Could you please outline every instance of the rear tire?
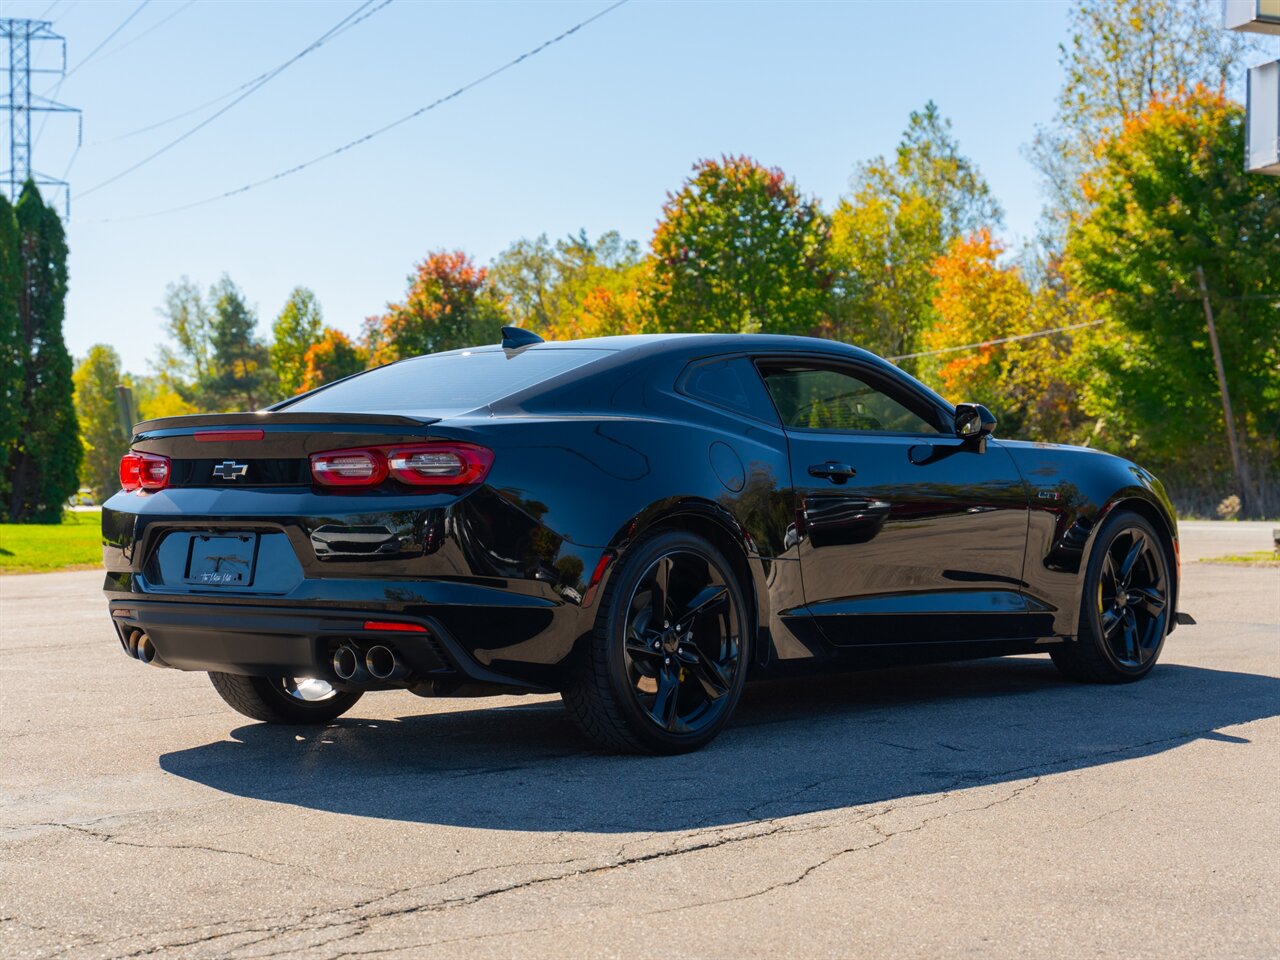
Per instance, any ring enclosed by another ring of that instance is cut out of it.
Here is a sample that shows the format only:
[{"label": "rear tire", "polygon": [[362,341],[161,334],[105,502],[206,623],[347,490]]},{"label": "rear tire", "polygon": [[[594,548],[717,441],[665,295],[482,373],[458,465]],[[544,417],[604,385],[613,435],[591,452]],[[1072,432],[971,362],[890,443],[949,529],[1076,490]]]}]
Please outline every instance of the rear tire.
[{"label": "rear tire", "polygon": [[642,537],[625,554],[602,596],[595,627],[572,679],[562,694],[571,717],[586,736],[609,751],[673,755],[698,749],[714,738],[728,721],[741,695],[749,660],[751,620],[734,569],[709,542],[692,534],[667,529]]},{"label": "rear tire", "polygon": [[1172,583],[1165,540],[1148,520],[1135,512],[1120,510],[1108,518],[1098,532],[1084,578],[1076,640],[1059,644],[1050,651],[1052,660],[1065,677],[1082,683],[1125,683],[1142,679],[1153,669],[1161,651],[1172,616]]},{"label": "rear tire", "polygon": [[238,712],[252,719],[275,724],[311,724],[328,722],[346,713],[362,696],[360,691],[348,692],[334,690],[322,699],[307,700],[297,694],[298,683],[292,678],[267,678],[216,672],[210,672],[209,676],[213,686],[225,702]]}]

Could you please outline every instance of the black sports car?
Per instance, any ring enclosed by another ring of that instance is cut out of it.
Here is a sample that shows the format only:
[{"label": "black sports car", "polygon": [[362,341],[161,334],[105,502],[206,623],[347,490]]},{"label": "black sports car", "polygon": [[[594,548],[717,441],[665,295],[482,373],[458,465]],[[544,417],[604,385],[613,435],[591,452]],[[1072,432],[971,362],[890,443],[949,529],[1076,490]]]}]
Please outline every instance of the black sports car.
[{"label": "black sports car", "polygon": [[371,690],[406,688],[423,696],[559,691],[583,732],[608,749],[672,753],[707,744],[727,723],[747,679],[897,662],[1047,652],[1067,677],[1094,682],[1136,681],[1151,670],[1177,617],[1178,543],[1174,513],[1159,481],[1134,463],[1087,449],[994,439],[994,418],[979,404],[952,405],[896,367],[860,349],[824,340],[760,335],[660,335],[545,343],[525,331],[504,327],[502,344],[408,359],[365,372],[254,413],[165,418],[140,423],[120,467],[123,488],[103,509],[105,589],[121,644],[130,656],[155,665],[206,672],[229,705],[256,720],[291,723],[331,721]]}]

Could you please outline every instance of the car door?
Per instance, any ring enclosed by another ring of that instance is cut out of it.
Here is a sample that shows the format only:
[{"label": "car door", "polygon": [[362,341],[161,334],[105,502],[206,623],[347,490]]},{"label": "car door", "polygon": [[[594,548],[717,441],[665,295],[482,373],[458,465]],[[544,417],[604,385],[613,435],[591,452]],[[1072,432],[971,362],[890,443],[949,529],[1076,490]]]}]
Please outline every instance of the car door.
[{"label": "car door", "polygon": [[1021,577],[1026,541],[1028,502],[1024,483],[1009,453],[994,440],[981,444],[955,438],[948,411],[914,382],[868,363],[783,358],[758,360],[757,366],[778,409],[788,441],[797,520],[798,548],[806,606],[830,643],[842,646],[1009,638],[1034,635]]}]

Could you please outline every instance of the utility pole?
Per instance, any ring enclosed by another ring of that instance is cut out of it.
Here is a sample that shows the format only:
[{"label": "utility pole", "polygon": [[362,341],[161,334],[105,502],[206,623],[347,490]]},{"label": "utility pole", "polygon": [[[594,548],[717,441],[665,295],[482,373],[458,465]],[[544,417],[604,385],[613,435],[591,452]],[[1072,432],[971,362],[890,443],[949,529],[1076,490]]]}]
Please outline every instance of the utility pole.
[{"label": "utility pole", "polygon": [[[81,111],[31,92],[31,75],[50,74],[60,77],[66,73],[66,39],[53,32],[51,21],[16,19],[0,19],[0,40],[7,40],[9,88],[7,98],[0,102],[0,108],[8,112],[10,145],[8,170],[0,174],[0,182],[7,182],[11,201],[16,203],[24,185],[30,178],[40,187],[66,187],[66,213],[69,219],[69,187],[67,182],[38,172],[32,167],[31,118],[33,112],[76,113],[78,146],[82,133]],[[32,66],[32,44],[48,41],[60,44],[60,65],[55,68]]]},{"label": "utility pole", "polygon": [[1250,486],[1247,464],[1243,458],[1238,444],[1228,388],[1216,330],[1215,322],[1204,273],[1201,266],[1197,265],[1196,272],[1209,334],[1210,342],[1219,384],[1229,447],[1238,486],[1238,495],[1241,500],[1241,512],[1245,517],[1249,516]]}]

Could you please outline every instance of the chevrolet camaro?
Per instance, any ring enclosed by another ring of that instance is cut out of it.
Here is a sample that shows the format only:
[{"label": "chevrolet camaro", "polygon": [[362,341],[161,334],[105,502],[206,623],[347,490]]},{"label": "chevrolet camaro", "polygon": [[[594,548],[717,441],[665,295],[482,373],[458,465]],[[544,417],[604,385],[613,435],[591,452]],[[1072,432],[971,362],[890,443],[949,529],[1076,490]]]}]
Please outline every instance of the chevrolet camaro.
[{"label": "chevrolet camaro", "polygon": [[283,723],[331,722],[372,690],[405,689],[427,697],[558,691],[581,731],[609,750],[675,754],[705,745],[728,723],[747,680],[900,663],[1044,652],[1072,680],[1115,684],[1145,677],[1177,621],[1179,561],[1175,514],[1158,479],[1133,462],[1085,448],[996,439],[994,417],[980,404],[952,404],[895,366],[859,348],[826,340],[763,335],[654,335],[554,343],[505,327],[501,344],[416,357],[363,372],[256,412],[163,418],[139,423],[120,466],[121,486],[102,511],[106,592],[115,632],[126,654],[155,666],[206,672],[229,706],[255,720]]}]

